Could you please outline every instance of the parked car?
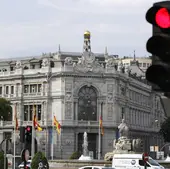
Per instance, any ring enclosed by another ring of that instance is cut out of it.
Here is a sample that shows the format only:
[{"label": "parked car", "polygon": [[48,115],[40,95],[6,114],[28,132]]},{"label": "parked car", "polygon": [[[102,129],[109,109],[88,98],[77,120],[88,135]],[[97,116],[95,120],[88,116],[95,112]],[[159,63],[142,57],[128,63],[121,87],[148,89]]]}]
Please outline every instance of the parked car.
[{"label": "parked car", "polygon": [[[138,168],[143,169],[144,169],[144,162],[142,156],[142,154],[114,154],[112,162],[112,167],[116,168],[117,169],[127,168],[134,169]],[[162,166],[157,162],[150,157],[149,158],[146,164],[147,165],[147,169],[166,169]]]},{"label": "parked car", "polygon": [[[26,164],[27,169],[31,169],[31,160],[28,160]],[[20,169],[24,169],[24,162],[23,162],[17,167]]]},{"label": "parked car", "polygon": [[80,169],[116,169],[112,167],[100,166],[84,166],[79,168]]}]

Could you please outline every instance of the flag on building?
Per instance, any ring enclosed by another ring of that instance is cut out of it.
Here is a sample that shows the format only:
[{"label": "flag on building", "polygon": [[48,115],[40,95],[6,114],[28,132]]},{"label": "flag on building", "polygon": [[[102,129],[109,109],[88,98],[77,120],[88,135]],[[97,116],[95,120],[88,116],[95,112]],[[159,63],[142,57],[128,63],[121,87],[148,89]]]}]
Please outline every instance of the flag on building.
[{"label": "flag on building", "polygon": [[42,131],[42,129],[37,120],[36,115],[36,108],[34,104],[33,107],[33,123],[35,130]]},{"label": "flag on building", "polygon": [[54,124],[56,127],[56,129],[59,135],[61,132],[61,126],[59,122],[58,121],[54,115]]},{"label": "flag on building", "polygon": [[101,129],[101,133],[103,137],[104,134],[104,129],[102,121],[102,117],[100,116],[99,124]]},{"label": "flag on building", "polygon": [[14,113],[15,125],[15,130],[18,130],[18,124],[17,111],[17,105],[15,103]]}]

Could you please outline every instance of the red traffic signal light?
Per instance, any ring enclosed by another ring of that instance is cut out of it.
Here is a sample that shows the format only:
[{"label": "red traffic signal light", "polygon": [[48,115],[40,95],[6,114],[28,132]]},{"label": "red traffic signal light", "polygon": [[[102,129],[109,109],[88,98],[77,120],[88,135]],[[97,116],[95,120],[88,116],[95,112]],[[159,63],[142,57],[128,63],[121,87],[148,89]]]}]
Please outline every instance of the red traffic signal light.
[{"label": "red traffic signal light", "polygon": [[167,8],[159,6],[155,6],[151,7],[147,12],[146,15],[146,19],[147,21],[155,26],[157,26],[162,29],[169,29],[170,27],[170,10]]},{"label": "red traffic signal light", "polygon": [[29,133],[31,130],[30,126],[27,126],[26,129]]},{"label": "red traffic signal light", "polygon": [[170,16],[169,11],[165,8],[160,8],[156,13],[155,18],[156,24],[161,28],[166,28],[164,29],[169,28],[170,28]]}]

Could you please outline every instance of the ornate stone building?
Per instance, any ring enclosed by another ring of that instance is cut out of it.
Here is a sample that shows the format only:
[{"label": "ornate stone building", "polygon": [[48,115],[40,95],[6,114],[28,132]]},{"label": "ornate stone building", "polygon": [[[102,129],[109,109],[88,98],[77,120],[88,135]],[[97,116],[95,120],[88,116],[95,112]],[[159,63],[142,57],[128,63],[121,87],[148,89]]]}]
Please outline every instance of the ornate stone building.
[{"label": "ornate stone building", "polygon": [[[110,56],[105,50],[104,54],[96,54],[91,52],[90,37],[90,32],[84,32],[84,49],[83,53],[66,53],[59,50],[57,53],[42,54],[42,56],[9,59],[1,60],[0,65],[0,96],[10,100],[14,109],[16,103],[19,122],[19,126],[31,125],[32,121],[33,105],[36,105],[37,118],[44,130],[36,133],[38,146],[39,150],[44,151],[48,149],[48,156],[51,156],[53,148],[53,156],[57,158],[68,158],[74,151],[82,151],[83,134],[85,131],[88,133],[89,149],[93,154],[94,158],[97,158],[98,149],[99,127],[99,116],[103,116],[104,136],[101,137],[101,158],[113,148],[113,141],[116,137],[117,126],[124,117],[130,130],[130,138],[140,138],[144,139],[147,149],[151,145],[160,145],[164,143],[158,133],[160,124],[164,119],[164,112],[160,100],[160,96],[153,92],[147,83],[142,73],[138,75],[139,71],[135,60],[130,67],[124,67],[121,61],[118,64],[115,57]],[[7,135],[11,136],[13,132],[14,120],[12,121],[1,121],[0,139],[3,140]],[[53,136],[53,146],[51,149],[53,118],[54,114],[61,124],[61,133],[59,136],[54,129]],[[17,153],[20,154],[18,135],[17,131]],[[50,144],[44,149],[45,140]]]}]

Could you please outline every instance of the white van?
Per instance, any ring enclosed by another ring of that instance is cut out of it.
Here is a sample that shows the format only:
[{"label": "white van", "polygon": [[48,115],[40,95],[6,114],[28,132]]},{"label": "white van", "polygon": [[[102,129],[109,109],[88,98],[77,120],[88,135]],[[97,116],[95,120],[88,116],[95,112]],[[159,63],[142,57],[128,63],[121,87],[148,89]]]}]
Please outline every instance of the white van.
[{"label": "white van", "polygon": [[[113,157],[112,163],[112,167],[116,169],[124,169],[122,168],[129,169],[144,169],[144,161],[142,159],[142,154],[114,154]],[[149,159],[147,163],[147,169],[166,169],[162,166],[157,162],[150,157],[149,158]]]}]

